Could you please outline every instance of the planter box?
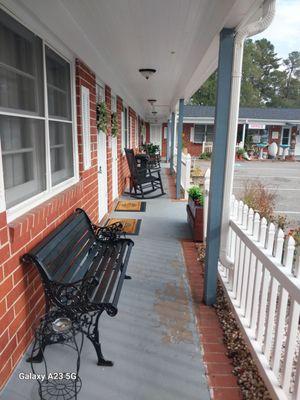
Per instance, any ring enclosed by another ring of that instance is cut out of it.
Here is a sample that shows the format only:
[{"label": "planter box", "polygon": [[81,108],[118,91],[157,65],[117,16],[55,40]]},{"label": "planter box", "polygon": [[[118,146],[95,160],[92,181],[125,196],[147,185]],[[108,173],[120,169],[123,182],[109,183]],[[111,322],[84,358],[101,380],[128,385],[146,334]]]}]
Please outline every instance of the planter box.
[{"label": "planter box", "polygon": [[187,221],[191,228],[192,232],[193,240],[196,242],[203,242],[203,223],[204,221],[203,206],[195,205],[194,201],[190,198],[189,197],[188,202],[188,203],[186,207],[187,213]]}]

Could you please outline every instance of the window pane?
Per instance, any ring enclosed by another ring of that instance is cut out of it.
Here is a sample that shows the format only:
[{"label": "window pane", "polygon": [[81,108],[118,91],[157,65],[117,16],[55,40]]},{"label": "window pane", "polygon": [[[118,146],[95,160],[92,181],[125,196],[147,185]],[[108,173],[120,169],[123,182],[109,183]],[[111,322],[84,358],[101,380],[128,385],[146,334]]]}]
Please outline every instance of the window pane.
[{"label": "window pane", "polygon": [[44,114],[43,85],[42,50],[42,41],[36,36],[4,12],[0,10],[0,89],[0,106],[1,108],[33,112],[40,115]]},{"label": "window pane", "polygon": [[205,139],[205,125],[200,125],[196,124],[194,128],[194,143],[203,143]]},{"label": "window pane", "polygon": [[73,153],[72,130],[72,125],[68,123],[58,122],[49,122],[50,139],[51,159],[51,163],[52,185],[55,185],[73,176],[74,176]]},{"label": "window pane", "polygon": [[4,116],[0,116],[0,134],[1,142],[4,177],[5,194],[7,207],[9,208],[45,190],[46,189],[45,146],[44,121],[34,119]]},{"label": "window pane", "polygon": [[62,117],[71,120],[70,93],[70,65],[53,51],[46,46],[46,62],[47,80],[48,102],[48,106],[49,116],[54,117]]}]

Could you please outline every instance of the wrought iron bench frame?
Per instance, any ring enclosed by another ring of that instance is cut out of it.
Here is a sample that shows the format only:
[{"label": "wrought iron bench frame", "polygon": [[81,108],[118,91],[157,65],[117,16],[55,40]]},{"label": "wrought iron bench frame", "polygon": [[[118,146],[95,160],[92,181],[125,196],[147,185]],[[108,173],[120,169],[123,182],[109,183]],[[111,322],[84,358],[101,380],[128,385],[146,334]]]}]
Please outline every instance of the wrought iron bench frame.
[{"label": "wrought iron bench frame", "polygon": [[[26,264],[35,264],[40,274],[45,294],[45,305],[46,313],[53,309],[63,310],[64,315],[80,325],[82,331],[94,346],[98,360],[98,365],[105,366],[112,366],[113,362],[105,359],[102,353],[99,337],[99,329],[98,325],[101,314],[105,311],[112,317],[116,315],[118,311],[117,307],[124,280],[132,278],[125,274],[134,242],[122,236],[122,224],[117,223],[107,227],[100,227],[92,223],[85,211],[79,208],[33,249],[22,257],[22,261]],[[27,361],[34,362],[42,362],[43,352],[46,346],[50,344],[46,339],[40,350]],[[71,277],[79,275],[81,279],[53,279],[58,274],[65,276],[71,273]],[[76,250],[77,259],[72,260],[72,253],[68,253],[68,245]],[[55,256],[55,262],[46,263],[50,256]],[[66,257],[64,264],[60,262],[63,258],[62,254]],[[64,253],[56,254],[55,249],[58,253],[61,248]],[[64,246],[62,239],[67,242]]]}]

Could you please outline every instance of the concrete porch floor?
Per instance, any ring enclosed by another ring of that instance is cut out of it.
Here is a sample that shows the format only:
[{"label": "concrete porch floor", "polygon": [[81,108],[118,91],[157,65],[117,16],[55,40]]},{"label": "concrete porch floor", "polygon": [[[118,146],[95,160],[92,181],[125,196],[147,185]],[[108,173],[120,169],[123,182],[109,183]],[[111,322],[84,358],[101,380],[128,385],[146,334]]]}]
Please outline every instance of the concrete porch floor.
[{"label": "concrete porch floor", "polygon": [[[199,338],[192,310],[192,302],[188,285],[180,240],[190,238],[190,232],[186,222],[185,203],[171,201],[168,194],[160,198],[147,201],[146,212],[136,213],[116,212],[111,215],[121,218],[138,218],[142,220],[139,236],[130,236],[135,242],[127,272],[132,276],[132,281],[125,281],[118,306],[119,312],[115,319],[103,314],[100,320],[100,330],[103,353],[106,358],[114,361],[114,366],[105,368],[97,366],[95,353],[90,342],[85,339],[81,357],[80,376],[82,380],[82,388],[77,398],[87,400],[206,400],[210,398],[199,346]],[[30,372],[30,365],[26,363],[24,357],[6,386],[0,395],[0,400],[38,400],[36,381],[19,380],[19,372]],[[47,363],[54,365],[57,371],[71,371],[74,364],[71,351],[64,346],[53,345],[46,350]],[[166,192],[169,190],[165,173],[163,177]]]}]

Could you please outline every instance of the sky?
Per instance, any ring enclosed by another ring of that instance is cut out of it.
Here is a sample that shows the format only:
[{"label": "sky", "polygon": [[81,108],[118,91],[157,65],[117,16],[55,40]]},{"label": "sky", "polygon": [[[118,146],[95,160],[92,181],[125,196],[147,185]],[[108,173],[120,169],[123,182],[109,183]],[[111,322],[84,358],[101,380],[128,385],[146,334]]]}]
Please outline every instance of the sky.
[{"label": "sky", "polygon": [[276,5],[276,15],[270,27],[260,34],[253,37],[254,40],[262,38],[266,38],[274,45],[276,54],[277,53],[280,58],[287,58],[288,54],[293,51],[300,51],[300,0],[277,0]]}]

